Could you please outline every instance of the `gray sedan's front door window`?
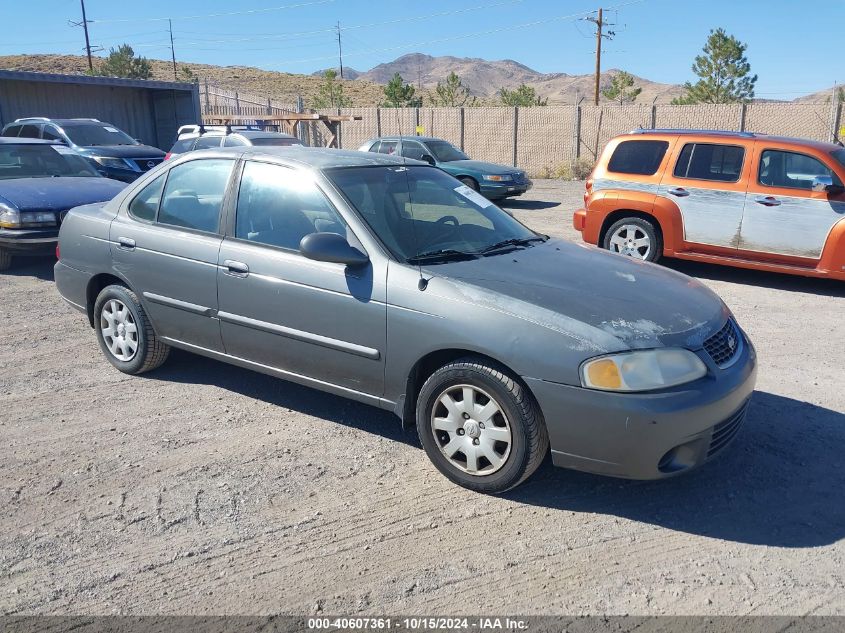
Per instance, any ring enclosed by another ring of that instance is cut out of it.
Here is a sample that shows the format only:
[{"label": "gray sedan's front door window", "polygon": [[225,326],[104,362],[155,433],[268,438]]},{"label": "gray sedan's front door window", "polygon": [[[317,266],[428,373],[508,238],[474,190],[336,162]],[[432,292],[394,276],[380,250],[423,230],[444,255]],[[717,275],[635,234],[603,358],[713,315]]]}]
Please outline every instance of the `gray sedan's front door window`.
[{"label": "gray sedan's front door window", "polygon": [[354,240],[341,216],[319,188],[310,173],[273,164],[249,161],[244,165],[232,234],[224,239],[219,256],[218,291],[221,329],[226,353],[287,372],[376,396],[383,393],[386,314],[385,261],[375,261],[360,269],[349,269],[342,265],[309,260],[299,253],[299,243],[303,236],[316,232],[336,232]]}]

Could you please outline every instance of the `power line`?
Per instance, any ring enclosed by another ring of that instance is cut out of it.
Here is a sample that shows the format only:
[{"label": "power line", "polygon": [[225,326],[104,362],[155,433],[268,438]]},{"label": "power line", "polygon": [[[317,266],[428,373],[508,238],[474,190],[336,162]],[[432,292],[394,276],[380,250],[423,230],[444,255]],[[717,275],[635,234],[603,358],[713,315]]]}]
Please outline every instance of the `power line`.
[{"label": "power line", "polygon": [[90,21],[93,23],[112,23],[143,22],[177,20],[191,20],[222,17],[229,17],[239,15],[250,15],[303,7],[330,3],[336,0],[312,0],[293,4],[255,9],[251,9],[236,11],[175,17],[133,18],[100,19]]}]

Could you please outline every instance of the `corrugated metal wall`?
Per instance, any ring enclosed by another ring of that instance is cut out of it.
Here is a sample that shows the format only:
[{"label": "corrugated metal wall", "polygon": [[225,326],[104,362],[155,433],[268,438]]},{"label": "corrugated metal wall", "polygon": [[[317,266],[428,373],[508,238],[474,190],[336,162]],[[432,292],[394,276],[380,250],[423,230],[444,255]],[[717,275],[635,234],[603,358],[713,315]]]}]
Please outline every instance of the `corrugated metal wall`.
[{"label": "corrugated metal wall", "polygon": [[168,150],[172,144],[178,125],[197,122],[197,104],[191,91],[148,88],[0,79],[0,123],[4,124],[22,117],[43,116],[53,118],[93,118],[109,122],[146,143]]}]

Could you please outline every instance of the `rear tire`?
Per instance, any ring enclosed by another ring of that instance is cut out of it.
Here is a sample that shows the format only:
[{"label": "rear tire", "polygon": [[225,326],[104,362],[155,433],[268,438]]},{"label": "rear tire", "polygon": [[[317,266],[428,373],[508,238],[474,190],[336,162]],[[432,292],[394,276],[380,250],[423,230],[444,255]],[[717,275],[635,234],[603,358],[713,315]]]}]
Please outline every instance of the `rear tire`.
[{"label": "rear tire", "polygon": [[532,396],[523,385],[499,366],[484,359],[470,357],[454,361],[434,372],[423,385],[417,401],[416,420],[420,440],[428,456],[437,469],[454,483],[474,491],[491,494],[502,493],[520,484],[538,468],[548,451],[548,437],[542,414]]},{"label": "rear tire", "polygon": [[631,216],[620,219],[610,226],[604,234],[603,246],[606,250],[638,259],[651,262],[657,262],[662,255],[663,249],[662,236],[653,222],[644,218],[636,216]]},{"label": "rear tire", "polygon": [[122,372],[135,375],[155,369],[162,365],[169,355],[170,347],[158,339],[146,314],[136,294],[126,287],[119,285],[110,285],[103,289],[97,297],[94,308],[94,322],[97,339],[103,353],[112,365]]},{"label": "rear tire", "polygon": [[11,267],[12,260],[12,256],[7,250],[0,248],[0,271],[5,271]]}]

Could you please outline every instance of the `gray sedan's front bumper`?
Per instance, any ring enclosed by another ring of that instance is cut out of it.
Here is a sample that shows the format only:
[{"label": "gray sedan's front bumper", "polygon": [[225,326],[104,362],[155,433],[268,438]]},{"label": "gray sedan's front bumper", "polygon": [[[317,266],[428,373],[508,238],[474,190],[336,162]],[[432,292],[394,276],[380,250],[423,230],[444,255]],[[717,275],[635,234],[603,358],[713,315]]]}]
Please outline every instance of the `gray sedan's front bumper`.
[{"label": "gray sedan's front bumper", "polygon": [[656,479],[679,474],[703,463],[727,446],[739,429],[756,380],[756,355],[751,344],[747,342],[737,362],[728,369],[713,371],[705,378],[674,389],[651,393],[625,394],[597,391],[530,378],[524,379],[536,398],[544,415],[551,443],[553,462],[557,466],[606,475],[635,479]]}]

